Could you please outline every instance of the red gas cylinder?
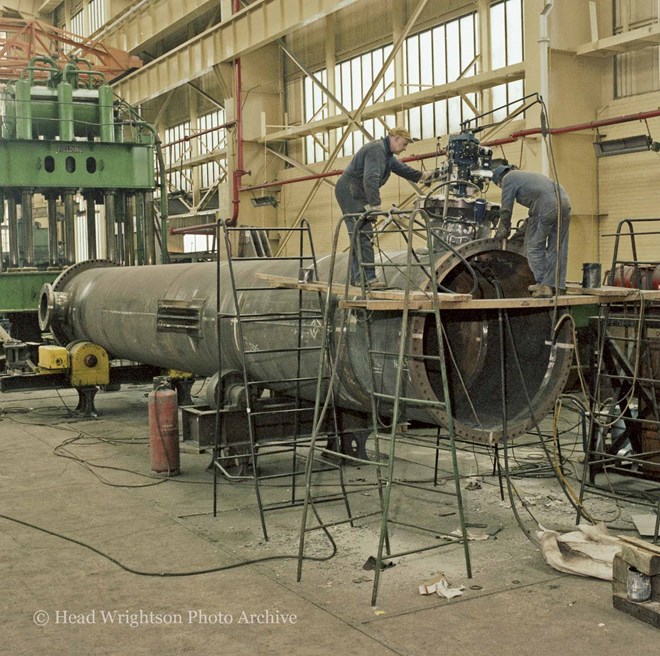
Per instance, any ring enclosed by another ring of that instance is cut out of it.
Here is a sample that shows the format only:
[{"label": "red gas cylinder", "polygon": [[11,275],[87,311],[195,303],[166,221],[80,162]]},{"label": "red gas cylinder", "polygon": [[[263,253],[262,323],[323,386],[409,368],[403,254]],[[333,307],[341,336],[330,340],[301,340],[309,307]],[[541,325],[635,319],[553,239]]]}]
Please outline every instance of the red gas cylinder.
[{"label": "red gas cylinder", "polygon": [[[613,281],[613,285],[617,287],[624,287],[624,269],[623,265],[619,265],[614,269]],[[609,279],[609,271],[606,277],[606,279]]]},{"label": "red gas cylinder", "polygon": [[625,266],[624,269],[624,279],[623,286],[626,288],[639,288],[639,274],[637,269],[633,266]]},{"label": "red gas cylinder", "polygon": [[151,469],[158,473],[165,473],[170,476],[179,475],[180,460],[178,426],[178,414],[177,395],[176,391],[169,389],[158,389],[149,393],[148,398],[149,433],[151,457]]},{"label": "red gas cylinder", "polygon": [[652,278],[652,289],[656,290],[660,289],[660,264],[659,266],[655,267]]},{"label": "red gas cylinder", "polygon": [[650,289],[651,282],[652,270],[648,267],[625,265],[620,265],[615,269],[614,282],[614,286],[636,289]]}]

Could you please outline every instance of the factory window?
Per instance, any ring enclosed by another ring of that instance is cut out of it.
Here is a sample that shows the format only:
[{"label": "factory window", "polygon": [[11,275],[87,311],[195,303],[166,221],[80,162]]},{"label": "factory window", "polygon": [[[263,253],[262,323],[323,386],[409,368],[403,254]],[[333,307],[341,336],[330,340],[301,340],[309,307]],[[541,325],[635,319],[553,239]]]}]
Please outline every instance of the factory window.
[{"label": "factory window", "polygon": [[90,0],[88,7],[89,34],[92,34],[101,28],[105,22],[105,0]]},{"label": "factory window", "polygon": [[[0,221],[0,246],[1,244],[0,252],[6,255],[9,251],[9,243],[8,222],[2,223],[4,222]],[[6,211],[4,207],[0,209],[4,210],[0,218],[6,217]],[[7,265],[7,262],[3,262],[3,265]]]},{"label": "factory window", "polygon": [[[477,74],[479,54],[479,35],[478,14],[473,12],[408,37],[403,47],[404,67],[404,94],[412,94],[433,87],[442,85]],[[462,122],[479,112],[479,94],[471,93],[430,103],[407,110],[407,124],[413,135],[425,139],[458,131]],[[523,58],[523,0],[499,0],[491,4],[491,68],[495,69],[521,62]],[[390,45],[337,64],[335,68],[335,94],[343,105],[351,111],[357,108],[392,49]],[[329,117],[334,113],[331,102],[314,81],[306,77],[303,82],[303,122],[309,123]],[[500,109],[494,115],[495,120],[501,120],[519,106],[524,95],[524,82],[519,80],[492,88],[492,107]],[[307,164],[326,160],[331,149],[327,131],[305,137],[305,157]],[[394,67],[390,66],[369,101],[370,105],[394,98]],[[364,128],[375,138],[385,135],[386,127],[394,125],[394,117],[390,115],[364,121]],[[360,131],[353,130],[339,155],[351,156],[367,139]],[[327,70],[316,71],[315,76],[326,85]],[[335,140],[340,139],[343,129],[335,131]]]},{"label": "factory window", "polygon": [[[328,100],[325,93],[321,89],[316,82],[309,77],[305,77],[303,83],[304,107],[304,122],[307,123],[319,120],[328,117]],[[312,135],[305,137],[305,155],[307,163],[322,161],[327,158],[328,150],[328,142],[327,133]],[[327,86],[327,70],[323,69],[315,73],[315,76],[322,84]]]},{"label": "factory window", "polygon": [[[490,18],[491,66],[493,70],[518,63],[523,61],[524,48],[523,35],[523,5],[522,0],[506,0],[491,4]],[[492,115],[494,120],[502,120],[522,103],[520,99],[524,97],[524,83],[522,79],[494,87],[491,91],[492,95],[492,105],[494,109],[500,108]]]},{"label": "factory window", "polygon": [[226,128],[218,128],[225,123],[225,113],[223,109],[219,109],[198,117],[197,121],[198,141],[198,152],[201,157],[213,156],[213,160],[202,163],[199,168],[200,184],[201,189],[207,189],[223,178],[226,173],[225,157],[221,163],[218,151],[226,147]]},{"label": "factory window", "polygon": [[[335,95],[341,104],[348,110],[356,110],[378,74],[393,47],[386,46],[339,63],[335,67]],[[329,117],[329,98],[313,80],[306,76],[303,83],[304,119],[306,123]],[[329,144],[328,133],[319,133],[305,138],[305,154],[307,163],[322,161],[328,158],[330,148]],[[369,104],[373,104],[394,97],[394,78],[393,65],[390,65],[374,91]],[[350,156],[364,144],[367,139],[361,131],[352,131],[345,142],[339,156]],[[364,128],[375,138],[384,136],[386,128],[384,122],[393,125],[394,116],[385,116],[382,120],[368,119],[363,121]],[[327,86],[327,70],[323,69],[315,73],[315,77]],[[340,140],[343,130],[339,129],[334,131],[336,141]]]},{"label": "factory window", "polygon": [[[89,259],[86,204],[83,198],[80,195],[77,199],[77,208],[75,220],[75,244],[76,262],[80,262]],[[105,223],[101,221],[101,211],[97,208],[95,212],[96,253],[102,253],[104,246],[104,237]]]},{"label": "factory window", "polygon": [[81,36],[86,36],[85,31],[84,11],[82,9],[71,17],[70,26],[70,32],[76,35]]},{"label": "factory window", "polygon": [[187,235],[184,235],[183,246],[183,253],[198,253],[212,251],[214,248],[214,241],[212,236],[191,234]]},{"label": "factory window", "polygon": [[[614,92],[616,98],[646,93],[660,89],[660,73],[659,69],[660,47],[656,46],[650,46],[614,56]],[[614,21],[613,30],[614,34],[620,34],[626,31],[650,26],[658,21],[658,3],[654,0],[614,0]]]},{"label": "factory window", "polygon": [[184,122],[169,128],[165,132],[165,144],[164,155],[167,172],[168,187],[170,192],[181,191],[192,192],[192,168],[189,166],[184,166],[186,160],[190,158],[191,151],[190,136],[190,121],[184,121]]},{"label": "factory window", "polygon": [[[478,34],[476,13],[472,13],[407,38],[404,47],[404,56],[406,76],[405,93],[414,93],[473,75],[477,72]],[[414,136],[424,139],[432,138],[438,135],[459,131],[461,122],[475,115],[478,103],[478,95],[474,93],[438,101],[408,110],[408,127]]]},{"label": "factory window", "polygon": [[[385,61],[392,51],[392,46],[387,46],[369,52],[341,63],[335,67],[335,76],[338,98],[347,109],[354,110],[358,108],[367,92],[382,69]],[[391,63],[373,92],[369,104],[373,104],[394,98],[394,67]],[[374,139],[384,136],[386,132],[385,122],[391,127],[394,123],[394,116],[384,116],[382,122],[375,119],[367,119],[362,122],[363,127]],[[363,132],[355,130],[349,136],[344,144],[340,156],[348,156],[353,154],[368,140]],[[341,138],[342,131],[336,130],[337,139]]]}]

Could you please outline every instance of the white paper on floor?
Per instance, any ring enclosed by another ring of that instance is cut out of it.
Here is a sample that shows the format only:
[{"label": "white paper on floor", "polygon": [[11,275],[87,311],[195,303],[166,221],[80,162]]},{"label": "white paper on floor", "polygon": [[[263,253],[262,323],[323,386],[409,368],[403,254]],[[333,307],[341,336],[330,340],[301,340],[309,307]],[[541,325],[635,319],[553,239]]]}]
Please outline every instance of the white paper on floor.
[{"label": "white paper on floor", "polygon": [[436,593],[438,595],[449,599],[462,595],[465,588],[465,586],[461,586],[458,588],[451,588],[449,583],[443,574],[436,579],[424,583],[419,586],[419,593],[422,595],[428,595]]}]

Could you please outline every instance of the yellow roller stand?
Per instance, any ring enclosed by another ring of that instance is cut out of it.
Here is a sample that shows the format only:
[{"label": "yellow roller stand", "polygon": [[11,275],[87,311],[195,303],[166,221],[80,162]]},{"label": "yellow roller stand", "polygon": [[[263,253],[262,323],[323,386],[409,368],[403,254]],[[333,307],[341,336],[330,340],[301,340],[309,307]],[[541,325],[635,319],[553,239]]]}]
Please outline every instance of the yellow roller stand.
[{"label": "yellow roller stand", "polygon": [[74,387],[84,387],[110,384],[110,365],[108,353],[104,348],[90,342],[82,341],[73,343],[67,346],[70,363],[70,384]]}]

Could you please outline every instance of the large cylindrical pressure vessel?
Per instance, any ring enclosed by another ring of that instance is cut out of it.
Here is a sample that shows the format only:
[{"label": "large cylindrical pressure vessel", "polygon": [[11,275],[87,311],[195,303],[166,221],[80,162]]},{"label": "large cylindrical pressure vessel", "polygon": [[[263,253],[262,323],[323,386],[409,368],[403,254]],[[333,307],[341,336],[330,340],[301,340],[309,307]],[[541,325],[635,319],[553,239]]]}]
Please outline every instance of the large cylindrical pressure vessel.
[{"label": "large cylindrical pressure vessel", "polygon": [[[234,295],[226,262],[220,268],[219,313],[216,307],[216,263],[178,264],[120,268],[106,261],[87,262],[69,268],[51,285],[44,285],[39,312],[42,329],[50,328],[61,344],[80,338],[99,344],[114,356],[203,375],[241,369],[241,348],[234,301],[237,297],[242,316],[271,315],[269,320],[242,322],[244,346],[251,354],[246,360],[251,381],[268,381],[267,387],[287,394],[292,377],[316,377],[320,361],[318,351],[302,350],[300,372],[297,368],[298,323],[295,317],[299,302],[299,290],[267,289],[258,272],[297,278],[300,266],[297,260],[233,261],[235,277],[245,289]],[[456,433],[465,439],[485,443],[498,442],[503,432],[503,403],[500,328],[497,309],[441,310],[442,326],[449,346],[448,377]],[[505,334],[507,437],[523,434],[548,412],[564,385],[573,359],[566,321],[557,340],[552,341],[551,309],[520,306],[506,310],[513,341]],[[371,351],[380,355],[368,357],[365,316],[354,312],[346,318],[335,297],[331,297],[329,334],[337,351],[335,401],[341,407],[369,411],[372,379],[380,392],[392,395],[397,374],[397,346],[401,333],[401,310],[371,313]],[[433,261],[442,285],[457,292],[472,292],[475,298],[496,298],[498,292],[509,298],[525,298],[533,278],[523,254],[514,248],[503,250],[495,240],[481,240],[457,246],[456,253],[434,254]],[[438,340],[434,313],[412,312],[405,362],[404,396],[430,400],[441,399],[443,387],[437,360]],[[447,418],[439,407],[408,405],[406,417],[443,427]],[[402,265],[379,272],[391,286],[403,288],[406,253],[386,253],[388,261]],[[302,322],[301,346],[319,346],[324,331],[317,317]],[[429,278],[424,267],[414,267],[413,289],[428,290]],[[318,293],[302,292],[302,304],[309,310],[318,309]],[[328,280],[329,257],[319,261],[319,280]],[[315,383],[301,384],[301,396],[314,400]],[[336,271],[346,271],[345,255],[337,260]],[[390,407],[384,400],[379,409],[386,415]],[[221,316],[217,334],[216,317]]]}]

